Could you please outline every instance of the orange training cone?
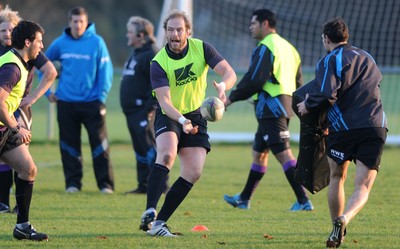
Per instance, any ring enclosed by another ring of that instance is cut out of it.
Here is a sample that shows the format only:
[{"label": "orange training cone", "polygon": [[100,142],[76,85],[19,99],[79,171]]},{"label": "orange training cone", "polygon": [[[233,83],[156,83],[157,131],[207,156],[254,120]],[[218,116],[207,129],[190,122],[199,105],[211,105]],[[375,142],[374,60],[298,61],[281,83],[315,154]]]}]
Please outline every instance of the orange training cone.
[{"label": "orange training cone", "polygon": [[191,230],[192,231],[209,231],[209,230],[206,226],[202,225],[198,225],[194,226]]}]

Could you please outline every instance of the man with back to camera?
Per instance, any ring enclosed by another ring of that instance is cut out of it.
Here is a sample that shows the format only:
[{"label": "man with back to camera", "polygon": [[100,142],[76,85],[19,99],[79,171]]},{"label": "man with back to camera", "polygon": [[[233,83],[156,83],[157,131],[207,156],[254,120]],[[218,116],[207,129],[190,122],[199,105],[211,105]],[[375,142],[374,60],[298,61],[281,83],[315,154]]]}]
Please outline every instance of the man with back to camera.
[{"label": "man with back to camera", "polygon": [[[387,122],[381,99],[380,86],[382,75],[375,61],[370,54],[363,50],[348,44],[349,32],[347,24],[340,18],[335,18],[325,23],[323,29],[322,42],[328,54],[318,61],[313,82],[316,86],[309,94],[305,101],[297,104],[298,111],[302,116],[318,110],[324,106],[328,106],[328,112],[327,116],[329,133],[327,137],[327,148],[328,162],[330,166],[330,180],[328,188],[328,202],[333,229],[326,242],[327,248],[338,248],[343,241],[346,234],[346,228],[349,223],[366,204],[380,166],[380,162],[387,134]],[[356,165],[356,171],[354,181],[354,189],[345,206],[345,193],[344,186],[349,165],[353,159]]]}]

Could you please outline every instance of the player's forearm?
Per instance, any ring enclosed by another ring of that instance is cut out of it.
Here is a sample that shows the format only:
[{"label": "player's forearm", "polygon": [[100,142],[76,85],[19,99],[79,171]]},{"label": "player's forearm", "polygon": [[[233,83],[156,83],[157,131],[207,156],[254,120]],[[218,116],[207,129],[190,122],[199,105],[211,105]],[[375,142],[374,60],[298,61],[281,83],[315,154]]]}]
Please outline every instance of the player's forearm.
[{"label": "player's forearm", "polygon": [[183,116],[174,106],[171,101],[170,92],[169,87],[161,87],[155,89],[156,97],[160,106],[165,114],[170,118],[176,121],[179,121],[179,118]]},{"label": "player's forearm", "polygon": [[235,84],[237,80],[237,78],[236,74],[233,69],[226,60],[223,60],[214,67],[214,71],[219,75],[221,76],[221,82],[224,82],[227,90],[231,89]]},{"label": "player's forearm", "polygon": [[49,89],[51,85],[54,81],[56,77],[49,77],[43,76],[42,80],[40,81],[39,85],[31,95],[32,96],[32,100],[33,102],[31,104],[35,103],[38,99],[44,95]]},{"label": "player's forearm", "polygon": [[33,93],[30,94],[31,99],[32,101],[31,105],[35,102],[42,96],[46,93],[56,78],[57,76],[57,72],[55,68],[51,62],[47,62],[41,69],[42,74],[43,72],[43,76],[38,86]]},{"label": "player's forearm", "polygon": [[6,107],[5,103],[1,103],[0,106],[0,120],[4,125],[5,126],[9,128],[12,128],[18,125],[17,121],[12,117],[14,116],[10,116],[7,111],[7,105]]},{"label": "player's forearm", "polygon": [[231,91],[229,98],[231,102],[246,100],[262,90],[262,88],[263,84],[259,83],[262,81],[258,81],[256,82],[250,78],[250,73],[246,73],[242,79],[237,85],[235,90]]}]

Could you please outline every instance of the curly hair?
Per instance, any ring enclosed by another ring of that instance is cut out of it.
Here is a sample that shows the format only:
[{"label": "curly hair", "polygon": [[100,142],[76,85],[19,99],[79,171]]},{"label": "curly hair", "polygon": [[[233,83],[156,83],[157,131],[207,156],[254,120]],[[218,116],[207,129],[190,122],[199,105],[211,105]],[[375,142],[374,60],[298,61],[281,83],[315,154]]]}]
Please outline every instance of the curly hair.
[{"label": "curly hair", "polygon": [[16,26],[22,19],[19,15],[17,11],[13,11],[7,4],[3,10],[0,5],[0,24],[4,22],[9,22]]}]

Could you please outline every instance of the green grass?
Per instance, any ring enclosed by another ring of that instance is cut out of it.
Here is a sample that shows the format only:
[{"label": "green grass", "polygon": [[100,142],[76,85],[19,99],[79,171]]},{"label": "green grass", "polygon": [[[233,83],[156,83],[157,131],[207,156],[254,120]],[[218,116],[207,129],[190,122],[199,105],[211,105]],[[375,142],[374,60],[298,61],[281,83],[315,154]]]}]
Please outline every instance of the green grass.
[{"label": "green grass", "polygon": [[[58,128],[55,121],[52,142],[47,138],[48,102],[43,97],[33,107],[33,142],[30,149],[39,169],[31,209],[31,220],[38,230],[49,234],[51,241],[43,243],[14,240],[11,233],[16,221],[15,215],[7,214],[0,214],[0,248],[40,247],[47,248],[324,248],[326,239],[331,229],[326,197],[326,189],[315,195],[310,195],[316,211],[305,213],[293,213],[287,212],[295,199],[276,160],[271,155],[269,169],[259,186],[253,198],[250,210],[240,210],[229,207],[222,199],[223,194],[234,194],[242,190],[247,176],[251,159],[251,144],[228,145],[224,144],[213,145],[213,149],[208,156],[203,175],[182,204],[168,222],[174,232],[179,232],[185,234],[177,239],[151,238],[138,230],[140,217],[145,207],[145,196],[124,196],[124,192],[136,186],[136,173],[132,148],[125,119],[119,105],[119,77],[117,75],[107,103],[107,122],[116,186],[116,193],[110,197],[100,194],[95,184],[86,131],[82,131],[84,144],[83,150],[84,168],[83,191],[75,195],[67,195],[64,191],[64,181],[57,139]],[[382,167],[370,196],[368,204],[350,224],[343,248],[397,248],[400,237],[400,196],[398,192],[398,165],[400,151],[400,147],[387,147],[383,156]],[[254,132],[256,127],[252,106],[244,101],[235,104],[229,108],[220,122],[208,124],[210,132],[225,131]],[[392,134],[399,133],[399,109],[397,94],[399,90],[397,76],[390,75],[382,86],[382,91]],[[351,191],[355,167],[350,167],[346,186],[347,196]],[[210,231],[206,232],[190,232],[191,228],[198,224],[206,225]],[[292,118],[290,127],[292,132],[298,132],[298,118]],[[171,181],[176,179],[179,173],[179,161],[171,173]],[[216,95],[211,86],[208,90],[208,95]],[[263,238],[263,235],[271,235],[272,239]],[[293,150],[297,155],[297,145]],[[12,204],[16,203],[12,197]]]},{"label": "green grass", "polygon": [[[116,194],[109,196],[103,195],[98,190],[95,183],[87,144],[83,147],[84,165],[83,191],[77,194],[65,194],[64,189],[64,181],[57,143],[33,143],[30,148],[39,170],[35,185],[30,217],[31,221],[38,230],[49,234],[50,240],[45,242],[16,241],[12,236],[12,230],[15,224],[16,216],[12,214],[0,214],[0,248],[19,248],[24,247],[47,248],[302,248],[324,248],[326,239],[331,229],[325,189],[315,195],[310,195],[316,211],[310,212],[292,213],[288,211],[295,199],[277,161],[271,155],[269,168],[253,197],[250,210],[242,210],[231,208],[222,199],[223,194],[235,194],[243,188],[248,172],[251,159],[251,144],[236,145],[214,144],[213,149],[208,156],[202,177],[189,194],[187,198],[168,221],[173,232],[181,232],[183,236],[176,238],[152,238],[138,230],[140,217],[145,208],[145,196],[127,196],[122,193],[136,186],[136,179],[133,152],[130,144],[118,143],[111,144],[111,155],[114,167]],[[398,189],[398,158],[400,147],[389,147],[384,150],[382,165],[368,203],[348,227],[348,234],[342,248],[398,248],[400,225],[400,201]],[[348,196],[352,188],[355,167],[350,167],[346,188]],[[209,232],[191,232],[191,227],[201,223],[209,228]],[[179,173],[178,161],[171,173],[171,182],[175,180]],[[263,238],[265,234],[272,236],[272,239]],[[298,148],[294,144],[293,149],[296,154]],[[12,206],[16,200],[11,198]],[[163,197],[159,204],[159,208],[163,201]]]}]

